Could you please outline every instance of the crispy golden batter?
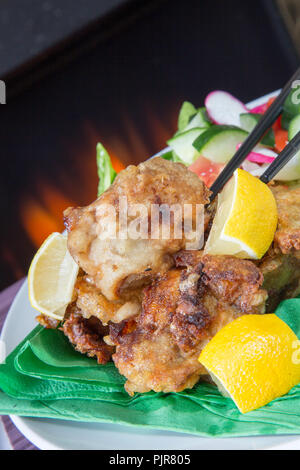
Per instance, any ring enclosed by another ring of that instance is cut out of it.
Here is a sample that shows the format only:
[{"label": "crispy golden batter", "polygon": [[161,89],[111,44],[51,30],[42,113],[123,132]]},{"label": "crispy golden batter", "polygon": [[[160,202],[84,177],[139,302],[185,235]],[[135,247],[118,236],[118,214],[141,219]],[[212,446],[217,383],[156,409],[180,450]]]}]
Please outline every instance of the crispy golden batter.
[{"label": "crispy golden batter", "polygon": [[60,322],[60,321],[45,315],[41,314],[35,318],[38,323],[42,326],[47,329],[55,329],[59,326]]},{"label": "crispy golden batter", "polygon": [[110,320],[114,321],[114,317],[120,308],[123,304],[119,302],[114,302],[108,301],[98,288],[92,283],[88,276],[83,276],[78,278],[75,287],[76,303],[82,314],[85,318],[89,318],[92,316],[94,316],[101,320],[102,323],[106,325]]},{"label": "crispy golden batter", "polygon": [[96,357],[98,364],[104,364],[109,361],[114,350],[114,347],[108,345],[103,341],[103,337],[107,335],[108,331],[108,327],[104,327],[101,323],[100,320],[95,317],[91,317],[88,319],[84,318],[75,305],[71,305],[69,308],[68,317],[61,328],[65,335],[66,335],[77,351],[90,357]]},{"label": "crispy golden batter", "polygon": [[125,387],[129,394],[136,392],[146,392],[150,390],[169,392],[174,391],[179,391],[187,387],[192,387],[198,380],[200,373],[205,371],[195,357],[184,357],[170,332],[170,325],[180,293],[179,294],[180,270],[171,270],[145,289],[145,295],[143,305],[143,311],[138,320],[137,327],[133,331],[118,337],[119,344],[113,359],[121,374],[128,378]]},{"label": "crispy golden batter", "polygon": [[[165,204],[167,208],[176,204],[183,210],[183,204],[190,204],[194,207],[198,204],[207,204],[209,191],[198,177],[181,164],[172,162],[159,158],[155,158],[142,163],[138,167],[130,166],[120,173],[111,187],[91,205],[83,208],[70,208],[65,211],[65,223],[68,230],[68,248],[73,257],[78,264],[93,280],[95,284],[109,300],[116,300],[135,289],[142,288],[147,283],[158,273],[166,272],[173,264],[172,254],[185,247],[186,241],[185,237],[178,238],[174,237],[174,229],[178,228],[179,222],[171,215],[171,229],[169,237],[156,239],[150,238],[149,227],[156,229],[162,229],[162,216],[153,221],[151,210],[152,204],[161,205]],[[134,239],[133,235],[128,233],[127,239],[120,239],[119,223],[119,205],[123,200],[127,197],[128,211],[128,226],[139,215],[141,221],[148,223],[147,233],[142,234],[149,239]],[[115,208],[117,216],[117,236],[108,238],[103,237],[113,225],[114,218],[108,206]],[[135,204],[142,204],[146,212],[129,215]],[[191,227],[195,227],[196,210],[191,217]],[[182,220],[180,220],[180,230],[182,227]]]},{"label": "crispy golden batter", "polygon": [[278,226],[274,238],[274,242],[264,257],[256,263],[259,267],[264,278],[263,286],[268,292],[268,298],[266,304],[266,312],[274,312],[280,301],[297,296],[300,292],[300,192],[300,188],[292,189],[287,186],[271,184],[270,187],[276,199],[278,211]]},{"label": "crispy golden batter", "polygon": [[129,332],[123,330],[117,334],[110,334],[117,347],[113,359],[121,374],[128,378],[125,387],[128,393],[153,391],[176,392],[193,386],[206,371],[198,362],[198,357],[205,344],[226,324],[241,315],[247,313],[263,313],[267,293],[261,289],[262,276],[258,268],[251,262],[224,256],[202,256],[202,252],[183,252],[177,256],[177,263],[182,266],[186,260],[188,264],[186,269],[173,269],[160,277],[144,290],[144,296],[142,313],[137,320],[136,327],[132,323]]},{"label": "crispy golden batter", "polygon": [[274,243],[275,248],[279,248],[282,253],[286,254],[296,250],[300,250],[300,188],[292,189],[286,186],[279,185],[270,187],[276,199],[278,211],[278,227],[275,234]]}]

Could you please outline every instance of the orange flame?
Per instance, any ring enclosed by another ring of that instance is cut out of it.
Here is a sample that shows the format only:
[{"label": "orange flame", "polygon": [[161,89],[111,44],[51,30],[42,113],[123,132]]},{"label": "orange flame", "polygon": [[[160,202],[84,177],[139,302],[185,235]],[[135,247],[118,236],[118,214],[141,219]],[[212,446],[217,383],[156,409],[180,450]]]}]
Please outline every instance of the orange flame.
[{"label": "orange flame", "polygon": [[[95,198],[98,180],[96,164],[96,145],[99,141],[103,143],[111,157],[112,164],[117,174],[129,164],[137,164],[150,156],[151,152],[139,134],[134,124],[128,117],[124,116],[123,122],[125,131],[123,135],[110,135],[109,141],[99,139],[99,133],[91,124],[85,123],[83,127],[83,141],[85,145],[84,152],[80,152],[68,145],[68,151],[72,152],[72,157],[78,176],[76,181],[71,181],[68,171],[59,168],[61,181],[65,182],[65,187],[72,191],[71,198],[65,196],[61,189],[56,188],[48,181],[43,179],[35,184],[38,200],[31,196],[23,196],[21,204],[21,217],[24,229],[32,242],[37,248],[51,232],[63,230],[63,212],[67,207],[82,204],[87,204]],[[152,147],[158,150],[162,149],[171,133],[149,107],[145,118],[150,121],[153,136]],[[80,187],[80,194],[77,192]],[[122,156],[121,160],[118,156]]]}]

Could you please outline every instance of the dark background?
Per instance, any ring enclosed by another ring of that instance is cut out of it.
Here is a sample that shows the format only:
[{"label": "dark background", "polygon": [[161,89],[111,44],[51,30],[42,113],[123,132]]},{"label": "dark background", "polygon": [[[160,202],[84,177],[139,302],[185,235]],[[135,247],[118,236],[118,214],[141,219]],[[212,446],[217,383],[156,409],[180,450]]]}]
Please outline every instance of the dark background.
[{"label": "dark background", "polygon": [[0,289],[26,274],[32,256],[37,247],[52,230],[62,230],[62,210],[70,204],[87,204],[95,197],[97,182],[95,158],[96,141],[102,141],[112,154],[115,164],[138,163],[163,148],[167,139],[176,129],[177,114],[182,101],[187,99],[200,106],[209,91],[220,88],[229,91],[245,102],[282,87],[298,64],[298,57],[278,12],[275,1],[251,0],[196,0],[128,1],[58,0],[40,1],[2,0],[0,11],[0,77],[7,83],[7,104],[0,108],[0,208],[1,212],[0,269]]}]

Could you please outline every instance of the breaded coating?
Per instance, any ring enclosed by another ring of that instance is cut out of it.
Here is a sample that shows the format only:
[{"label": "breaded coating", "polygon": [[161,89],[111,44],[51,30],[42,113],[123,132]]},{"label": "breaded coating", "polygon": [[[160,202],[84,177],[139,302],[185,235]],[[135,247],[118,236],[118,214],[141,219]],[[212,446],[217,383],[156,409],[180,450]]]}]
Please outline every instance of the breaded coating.
[{"label": "breaded coating", "polygon": [[276,186],[270,186],[276,200],[278,211],[278,227],[275,234],[274,243],[275,248],[279,248],[282,253],[286,254],[295,251],[300,250],[300,188],[292,189],[286,186],[280,185]]},{"label": "breaded coating", "polygon": [[171,270],[145,289],[145,296],[143,304],[143,310],[137,322],[137,327],[131,332],[120,335],[118,339],[119,344],[113,357],[114,362],[121,374],[128,379],[124,387],[131,396],[135,392],[147,392],[151,390],[169,392],[182,390],[187,387],[192,387],[198,380],[201,370],[204,374],[204,368],[200,365],[195,356],[185,357],[181,352],[170,330],[170,324],[175,311],[179,296],[180,270]]},{"label": "breaded coating", "polygon": [[119,302],[114,302],[108,301],[104,295],[101,292],[93,283],[88,276],[82,276],[77,279],[75,287],[76,303],[77,306],[80,310],[83,317],[88,318],[94,316],[98,318],[105,325],[111,320],[113,321],[116,314],[120,308],[124,304]]},{"label": "breaded coating", "polygon": [[108,327],[104,327],[101,323],[100,320],[95,317],[91,317],[88,319],[84,318],[76,306],[73,305],[69,307],[68,316],[61,329],[68,338],[77,351],[90,357],[96,357],[98,364],[106,364],[111,358],[111,356],[114,351],[114,347],[107,345],[102,338],[108,334]]},{"label": "breaded coating", "polygon": [[240,315],[252,313],[263,313],[267,294],[261,287],[263,279],[259,270],[252,262],[226,256],[203,256],[202,252],[183,252],[175,257],[181,267],[186,259],[186,269],[173,269],[156,279],[151,286],[145,288],[142,312],[136,321],[136,326],[132,324],[128,332],[123,330],[117,334],[110,334],[116,346],[116,352],[112,357],[121,374],[128,378],[125,387],[129,394],[153,390],[157,392],[177,392],[193,386],[206,371],[198,361],[199,354],[210,339],[225,325]]},{"label": "breaded coating", "polygon": [[[151,208],[153,204],[164,205],[162,211],[176,204],[183,212],[184,204],[191,204],[195,209],[197,204],[202,205],[208,202],[209,191],[197,176],[180,163],[174,163],[157,157],[135,166],[129,166],[118,175],[111,187],[92,204],[82,208],[70,208],[65,211],[65,224],[68,231],[68,247],[71,254],[80,267],[92,278],[94,283],[109,300],[116,300],[130,296],[133,290],[140,289],[150,282],[157,273],[164,273],[173,266],[172,254],[187,246],[185,236],[178,238],[175,233],[176,229],[182,229],[182,218],[179,223],[171,211],[171,228],[169,236],[153,238],[149,232],[149,227],[157,233],[163,228],[162,217],[153,219]],[[139,216],[141,222],[147,222],[147,233],[142,232],[145,239],[135,239],[131,233],[126,232],[128,238],[122,239],[119,233],[124,233],[119,226],[120,206],[123,202],[127,197],[128,213],[127,226]],[[117,233],[115,238],[105,236],[113,225],[114,219],[108,207],[113,207],[117,215]],[[139,214],[131,212],[137,204],[142,204],[144,208]],[[196,210],[191,215],[191,228],[196,226]]]},{"label": "breaded coating", "polygon": [[279,303],[284,299],[296,297],[300,292],[300,188],[291,188],[283,184],[278,185],[273,183],[269,185],[275,197],[278,211],[278,226],[274,238],[274,242],[268,251],[262,259],[256,262],[260,269],[264,278],[263,288],[268,291],[268,297],[266,307],[266,312],[274,312]]},{"label": "breaded coating", "polygon": [[47,329],[55,329],[59,326],[60,322],[59,320],[52,318],[46,315],[40,314],[35,318],[38,323],[42,326]]},{"label": "breaded coating", "polygon": [[268,252],[257,264],[264,278],[263,287],[268,293],[268,297],[266,305],[266,312],[271,313],[275,311],[279,303],[283,300],[296,297],[300,294],[300,252],[293,252],[288,254],[284,254],[278,251],[278,247],[275,251],[272,247]]}]

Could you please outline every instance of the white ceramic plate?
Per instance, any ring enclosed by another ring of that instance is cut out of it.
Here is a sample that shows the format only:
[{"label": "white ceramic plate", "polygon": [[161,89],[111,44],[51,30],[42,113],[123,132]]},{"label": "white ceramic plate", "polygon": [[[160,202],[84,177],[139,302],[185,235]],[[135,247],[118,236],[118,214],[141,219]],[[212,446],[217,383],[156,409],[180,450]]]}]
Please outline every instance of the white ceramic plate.
[{"label": "white ceramic plate", "polygon": [[[191,435],[173,432],[150,430],[146,431],[138,428],[102,423],[81,423],[63,420],[30,418],[10,416],[14,423],[27,438],[39,448],[44,450],[65,449],[110,449],[123,450],[128,449],[132,450],[143,449],[184,449],[188,450],[197,449],[265,449],[275,448],[282,449],[300,449],[300,436],[269,436],[242,438],[228,438],[224,439],[210,438],[202,438]],[[11,307],[4,325],[1,338],[6,343],[7,353],[11,352],[24,337],[34,328],[36,312],[30,305],[27,293],[27,281],[25,281]],[[276,92],[272,93],[250,103],[249,106],[255,106],[264,102],[269,96],[273,96]]]}]

